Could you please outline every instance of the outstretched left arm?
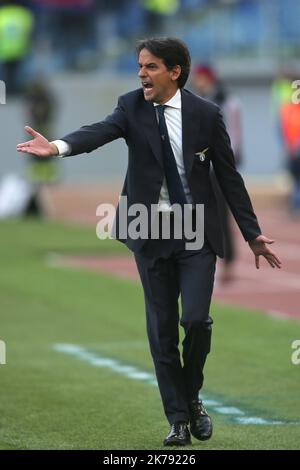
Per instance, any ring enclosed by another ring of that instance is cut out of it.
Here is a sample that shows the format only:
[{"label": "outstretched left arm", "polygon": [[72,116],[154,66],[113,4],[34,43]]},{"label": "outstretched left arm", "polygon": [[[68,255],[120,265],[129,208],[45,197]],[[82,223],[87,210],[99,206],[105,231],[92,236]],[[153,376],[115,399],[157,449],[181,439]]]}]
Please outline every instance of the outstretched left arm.
[{"label": "outstretched left arm", "polygon": [[258,270],[259,268],[259,256],[264,256],[272,268],[281,268],[281,262],[278,256],[270,249],[268,245],[273,244],[274,240],[269,239],[262,234],[247,191],[242,178],[238,171],[236,170],[234,158],[229,137],[224,124],[221,113],[219,111],[216,116],[213,143],[214,150],[212,161],[216,176],[223,192],[224,196],[227,201],[234,216],[245,239],[248,243],[255,256],[255,263]]}]

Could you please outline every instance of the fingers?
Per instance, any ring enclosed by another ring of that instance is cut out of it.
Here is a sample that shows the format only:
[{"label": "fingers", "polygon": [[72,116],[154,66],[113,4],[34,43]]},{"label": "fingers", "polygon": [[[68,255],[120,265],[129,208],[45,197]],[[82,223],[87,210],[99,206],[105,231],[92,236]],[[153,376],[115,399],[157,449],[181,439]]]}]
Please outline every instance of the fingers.
[{"label": "fingers", "polygon": [[268,252],[265,256],[267,259],[272,261],[272,262],[276,267],[281,268],[281,265],[282,263],[280,259],[272,250],[268,250]]},{"label": "fingers", "polygon": [[19,144],[17,144],[17,148],[23,147],[27,147],[31,145],[29,144],[33,141],[26,141],[28,142],[23,142]]},{"label": "fingers", "polygon": [[275,264],[273,262],[271,258],[265,257],[269,264],[272,268],[275,268]]},{"label": "fingers", "polygon": [[32,146],[20,144],[20,147],[17,148],[17,151],[20,152],[36,156],[40,157],[42,156],[40,151],[33,147]]},{"label": "fingers", "polygon": [[281,262],[276,259],[278,258],[272,257],[268,258],[267,259],[270,265],[272,263],[273,266],[271,267],[276,267],[280,269],[281,267]]},{"label": "fingers", "polygon": [[[281,261],[276,255],[272,253],[267,253],[269,254],[262,254],[272,268],[276,268],[276,266],[279,270],[281,267]],[[259,256],[261,255],[255,255],[255,264],[257,269],[261,268],[260,267],[259,260]]]},{"label": "fingers", "polygon": [[34,136],[34,138],[39,136],[40,134],[33,129],[29,126],[25,126],[25,128],[26,132],[32,136],[33,138]]},{"label": "fingers", "polygon": [[[267,261],[272,268],[276,268],[276,267],[280,269],[282,264],[280,260],[275,254],[271,253],[266,253],[268,254],[261,254]],[[256,255],[255,258],[255,260],[256,268],[259,269],[259,257],[261,255]]]},{"label": "fingers", "polygon": [[257,236],[255,239],[248,243],[257,244],[265,243],[270,244],[271,244],[275,242],[273,239],[269,239],[269,238],[261,234],[262,235]]},{"label": "fingers", "polygon": [[32,145],[32,141],[30,141],[25,143],[19,144],[17,146],[17,151],[23,153],[39,156],[39,154],[36,148]]},{"label": "fingers", "polygon": [[255,255],[255,264],[257,269],[259,269],[259,256],[257,255]]},{"label": "fingers", "polygon": [[280,259],[271,249],[266,246],[268,244],[273,244],[275,240],[267,238],[263,235],[259,235],[250,245],[250,246],[255,255],[255,264],[257,269],[259,269],[259,256],[264,256],[267,261],[272,268],[281,268],[282,263]]},{"label": "fingers", "polygon": [[18,144],[17,147],[17,151],[19,152],[30,153],[32,151],[31,144],[30,142],[24,142],[26,143]]},{"label": "fingers", "polygon": [[272,261],[276,267],[280,269],[281,268],[281,264],[282,264],[280,260],[276,257],[272,257]]},{"label": "fingers", "polygon": [[264,236],[262,236],[261,241],[262,241],[267,244],[273,244],[275,241],[272,239],[270,239]]}]

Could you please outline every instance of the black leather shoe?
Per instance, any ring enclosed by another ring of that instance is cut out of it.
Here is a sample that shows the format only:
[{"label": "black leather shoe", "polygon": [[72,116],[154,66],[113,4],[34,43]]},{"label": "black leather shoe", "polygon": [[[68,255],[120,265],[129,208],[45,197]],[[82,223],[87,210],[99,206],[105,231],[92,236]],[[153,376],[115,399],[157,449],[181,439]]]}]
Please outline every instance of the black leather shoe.
[{"label": "black leather shoe", "polygon": [[189,404],[190,412],[190,426],[191,434],[197,439],[202,441],[207,440],[212,436],[213,427],[212,425],[212,421],[210,417],[205,409],[201,400],[194,400]]},{"label": "black leather shoe", "polygon": [[187,423],[183,422],[178,422],[173,424],[172,423],[170,431],[168,435],[163,442],[164,446],[184,446],[190,444],[191,444],[191,438]]}]

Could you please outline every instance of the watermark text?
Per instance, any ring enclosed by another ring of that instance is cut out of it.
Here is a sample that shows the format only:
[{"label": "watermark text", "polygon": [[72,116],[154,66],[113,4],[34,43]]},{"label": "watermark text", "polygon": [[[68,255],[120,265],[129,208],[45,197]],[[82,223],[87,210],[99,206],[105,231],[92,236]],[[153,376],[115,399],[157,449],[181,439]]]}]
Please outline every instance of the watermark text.
[{"label": "watermark text", "polygon": [[120,196],[118,210],[111,204],[101,204],[97,207],[96,214],[100,219],[96,228],[96,232],[99,239],[116,238],[123,240],[129,239],[134,240],[167,240],[172,239],[185,241],[185,250],[199,250],[203,247],[204,241],[204,204],[197,204],[193,206],[189,203],[182,206],[178,204],[173,204],[169,211],[159,211],[158,204],[151,204],[150,208],[143,204],[137,203],[129,205],[126,196]]},{"label": "watermark text", "polygon": [[6,85],[4,81],[0,80],[0,104],[6,104]]},{"label": "watermark text", "polygon": [[299,365],[300,363],[300,339],[298,340],[294,340],[291,345],[292,349],[294,350],[291,356],[291,360],[292,364],[297,365]]},{"label": "watermark text", "polygon": [[6,345],[4,341],[0,340],[0,365],[5,365],[6,363]]},{"label": "watermark text", "polygon": [[292,94],[292,98],[291,100],[293,104],[299,104],[300,102],[300,80],[294,80],[291,85],[294,90],[295,88],[295,90]]}]

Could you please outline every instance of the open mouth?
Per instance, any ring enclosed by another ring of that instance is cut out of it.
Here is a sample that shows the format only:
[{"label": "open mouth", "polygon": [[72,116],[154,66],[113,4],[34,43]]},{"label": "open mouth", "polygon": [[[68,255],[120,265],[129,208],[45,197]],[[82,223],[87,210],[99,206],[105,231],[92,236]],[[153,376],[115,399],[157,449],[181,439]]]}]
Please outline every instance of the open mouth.
[{"label": "open mouth", "polygon": [[144,91],[147,92],[152,91],[153,89],[153,85],[150,83],[146,82],[142,82],[142,86]]}]

